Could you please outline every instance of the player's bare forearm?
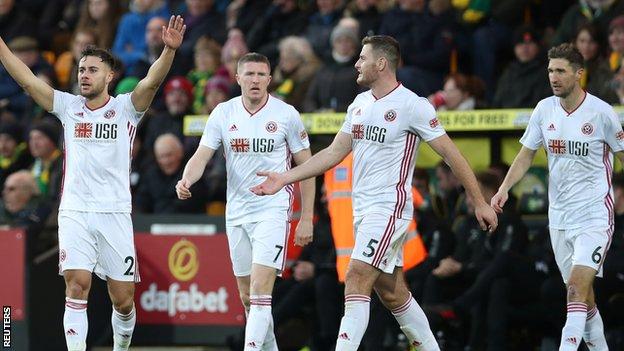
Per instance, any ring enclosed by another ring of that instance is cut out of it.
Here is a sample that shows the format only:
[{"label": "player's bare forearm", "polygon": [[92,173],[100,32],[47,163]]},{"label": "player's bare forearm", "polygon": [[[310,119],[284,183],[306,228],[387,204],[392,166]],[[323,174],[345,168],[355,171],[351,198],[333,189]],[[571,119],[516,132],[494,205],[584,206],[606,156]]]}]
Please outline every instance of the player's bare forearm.
[{"label": "player's bare forearm", "polygon": [[184,169],[182,178],[189,182],[189,186],[193,184],[199,180],[203,174],[206,166],[214,154],[215,150],[202,145],[200,145],[194,154],[189,160],[186,165]]},{"label": "player's bare forearm", "polygon": [[[301,220],[312,220],[314,211],[315,187],[315,178],[308,178],[300,182],[301,201],[302,205],[301,212]],[[311,154],[310,149],[305,149],[293,155],[296,164],[299,165],[304,163],[311,158]]]},{"label": "player's bare forearm", "polygon": [[137,111],[145,111],[150,105],[157,91],[170,69],[174,58],[176,50],[165,46],[160,56],[152,65],[149,69],[147,75],[136,86],[132,94],[132,101],[134,106]]},{"label": "player's bare forearm", "polygon": [[486,203],[479,188],[478,183],[474,174],[468,163],[456,146],[446,134],[445,134],[429,142],[429,144],[444,160],[449,166],[455,175],[461,183],[466,191],[466,193],[476,204],[481,203]]},{"label": "player's bare forearm", "polygon": [[536,150],[532,150],[523,146],[515,158],[506,176],[499,189],[500,190],[506,193],[523,177],[530,167],[536,154]]},{"label": "player's bare forearm", "polygon": [[285,173],[284,176],[287,184],[306,179],[318,176],[333,167],[344,159],[348,155],[351,150],[351,136],[343,132],[339,132],[330,146],[313,155],[310,159]]},{"label": "player's bare forearm", "polygon": [[36,77],[29,67],[25,64],[16,56],[12,53],[4,41],[0,37],[0,60],[7,71],[24,90],[33,98],[35,102],[47,111],[51,111],[53,108],[54,92],[52,87],[51,87],[42,80]]}]

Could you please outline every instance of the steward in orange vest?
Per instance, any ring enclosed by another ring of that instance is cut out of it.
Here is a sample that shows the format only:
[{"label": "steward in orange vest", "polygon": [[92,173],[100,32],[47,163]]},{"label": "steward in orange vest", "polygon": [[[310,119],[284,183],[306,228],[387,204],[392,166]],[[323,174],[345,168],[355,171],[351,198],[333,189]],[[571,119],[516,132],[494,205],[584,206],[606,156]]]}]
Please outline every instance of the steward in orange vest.
[{"label": "steward in orange vest", "polygon": [[[354,245],[353,215],[351,194],[352,186],[352,154],[349,154],[342,162],[326,172],[324,176],[327,201],[327,205],[331,221],[331,229],[336,251],[336,267],[340,282],[345,282],[346,272]],[[403,269],[405,271],[415,266],[426,258],[427,254],[426,249],[416,229],[416,221],[412,220],[408,228],[404,246],[403,257],[404,264]],[[413,186],[412,191],[415,209],[422,204],[423,198]]]}]

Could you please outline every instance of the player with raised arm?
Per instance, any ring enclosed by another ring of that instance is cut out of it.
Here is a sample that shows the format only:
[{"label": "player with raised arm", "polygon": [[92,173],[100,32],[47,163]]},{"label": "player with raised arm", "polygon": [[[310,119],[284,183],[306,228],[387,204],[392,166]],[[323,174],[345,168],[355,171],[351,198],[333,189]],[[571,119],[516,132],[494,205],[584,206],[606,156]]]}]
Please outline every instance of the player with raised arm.
[{"label": "player with raised arm", "polygon": [[[298,112],[291,106],[269,95],[267,89],[271,79],[269,61],[265,56],[255,53],[248,53],[238,61],[236,78],[243,94],[218,105],[210,115],[198,148],[185,167],[182,179],[175,185],[179,199],[188,199],[191,195],[189,188],[200,179],[208,162],[219,147],[223,145],[226,161],[227,181],[226,229],[233,268],[242,302],[248,315],[245,332],[245,350],[277,350],[273,329],[273,320],[271,312],[272,292],[276,277],[284,268],[289,229],[289,213],[293,198],[293,187],[290,186],[270,197],[260,198],[249,192],[249,188],[260,183],[261,179],[256,174],[257,169],[268,169],[278,172],[290,169],[292,157],[296,164],[302,164],[310,158],[309,140]],[[312,241],[312,223],[315,189],[314,178],[301,182],[302,209],[300,221],[295,233],[295,244],[303,246]]]},{"label": "player with raised arm", "polygon": [[538,149],[543,146],[548,156],[549,178],[549,222],[550,236],[556,261],[567,287],[567,319],[562,331],[560,351],[577,350],[583,337],[590,350],[607,350],[603,323],[595,303],[593,283],[596,276],[602,276],[602,265],[613,235],[614,225],[613,189],[611,185],[613,154],[624,162],[624,134],[617,115],[609,104],[583,90],[580,85],[584,65],[582,54],[571,44],[562,44],[549,50],[548,76],[554,95],[539,102],[532,113],[529,123],[520,141],[522,147],[512,164],[496,195],[490,200],[494,209],[500,212],[508,198],[508,192],[523,176],[529,168]]},{"label": "player with raised arm", "polygon": [[151,103],[156,91],[171,66],[176,50],[180,45],[186,28],[181,17],[172,16],[167,26],[162,27],[162,36],[165,46],[160,56],[151,67],[146,77],[140,81],[132,93],[112,97],[108,93],[108,86],[114,75],[114,59],[108,51],[88,46],[82,53],[77,74],[80,87],[80,96],[55,90],[33,74],[28,67],[13,54],[0,38],[0,60],[9,73],[41,107],[58,117],[64,127],[64,170],[61,200],[59,210],[59,271],[66,283],[66,301],[63,322],[68,351],[86,351],[86,339],[88,328],[87,303],[93,272],[106,281],[113,308],[111,319],[115,351],[128,350],[135,324],[136,317],[133,299],[135,284],[139,279],[133,236],[131,217],[131,198],[129,182],[130,153],[138,122]]},{"label": "player with raised arm", "polygon": [[316,154],[307,162],[286,172],[264,171],[257,173],[267,177],[265,182],[250,189],[257,195],[271,195],[293,182],[322,174],[337,164],[352,151],[353,155],[353,206],[356,241],[346,277],[345,296],[345,312],[340,325],[336,351],[357,350],[368,323],[370,306],[370,295],[374,289],[384,304],[393,314],[412,345],[421,350],[439,350],[425,315],[411,295],[405,283],[402,271],[402,248],[407,227],[413,215],[411,183],[419,141],[424,140],[447,162],[464,186],[475,205],[475,214],[483,229],[493,231],[497,225],[497,217],[493,210],[484,200],[472,170],[439,123],[433,107],[426,98],[420,97],[401,85],[396,78],[396,70],[400,56],[398,41],[388,36],[372,36],[362,39],[363,48],[355,66],[359,73],[357,83],[371,89],[358,95],[348,109],[343,127],[330,146]]}]

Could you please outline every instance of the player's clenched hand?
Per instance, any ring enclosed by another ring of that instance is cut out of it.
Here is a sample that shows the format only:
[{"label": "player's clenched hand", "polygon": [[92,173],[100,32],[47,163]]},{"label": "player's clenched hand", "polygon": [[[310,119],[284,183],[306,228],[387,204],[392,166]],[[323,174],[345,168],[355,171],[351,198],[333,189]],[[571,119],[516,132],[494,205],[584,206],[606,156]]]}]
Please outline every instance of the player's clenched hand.
[{"label": "player's clenched hand", "polygon": [[261,172],[257,172],[257,176],[263,177],[261,176],[267,177],[264,182],[250,189],[254,194],[262,196],[263,195],[272,195],[276,193],[286,185],[283,179],[283,175],[281,173],[260,171]]},{"label": "player's clenched hand", "polygon": [[295,233],[295,245],[300,246],[304,246],[310,243],[313,239],[313,227],[312,220],[305,220],[301,219],[298,224]]},{"label": "player's clenched hand", "polygon": [[179,16],[171,16],[167,27],[163,26],[162,29],[162,39],[164,44],[168,47],[175,50],[180,47],[186,29],[186,25],[184,25],[184,21],[182,17],[178,15]]},{"label": "player's clenched hand", "polygon": [[502,213],[503,212],[503,208],[505,204],[508,199],[508,193],[501,190],[500,190],[492,197],[491,201],[491,205],[494,210],[498,213]]},{"label": "player's clenched hand", "polygon": [[180,179],[176,185],[176,192],[179,199],[183,200],[187,199],[191,197],[191,193],[189,189],[190,187],[188,180],[184,179]]},{"label": "player's clenched hand", "polygon": [[479,223],[482,230],[486,230],[490,233],[493,233],[496,229],[498,225],[498,221],[497,214],[491,206],[484,202],[483,202],[475,207],[475,215]]}]

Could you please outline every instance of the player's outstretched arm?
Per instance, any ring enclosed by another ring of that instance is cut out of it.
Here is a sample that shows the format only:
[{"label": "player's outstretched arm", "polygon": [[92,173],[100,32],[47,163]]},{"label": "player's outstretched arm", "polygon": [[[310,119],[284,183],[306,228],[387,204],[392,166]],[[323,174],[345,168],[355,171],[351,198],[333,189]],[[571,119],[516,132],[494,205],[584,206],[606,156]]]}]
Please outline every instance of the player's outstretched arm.
[{"label": "player's outstretched arm", "polygon": [[252,188],[251,191],[257,195],[271,195],[276,193],[286,185],[301,180],[317,176],[323,173],[337,164],[347,156],[351,150],[351,135],[343,132],[339,132],[330,146],[322,150],[313,156],[306,162],[284,173],[269,172],[261,171],[256,174],[259,176],[266,176],[267,178],[264,182]]},{"label": "player's outstretched arm", "polygon": [[140,81],[135,88],[131,96],[132,102],[136,111],[145,111],[150,105],[159,87],[168,73],[173,61],[176,51],[181,45],[186,28],[182,16],[171,16],[170,20],[167,27],[163,26],[162,31],[162,38],[165,46],[159,58],[151,65],[145,78]]},{"label": "player's outstretched arm", "polygon": [[475,176],[467,161],[459,151],[456,146],[446,134],[429,141],[429,145],[440,155],[449,166],[465,188],[467,195],[474,201],[475,207],[475,215],[482,229],[491,232],[495,231],[498,224],[498,220],[496,214],[490,205],[486,203],[480,190]]},{"label": "player's outstretched arm", "polygon": [[537,150],[533,150],[523,146],[515,158],[497,193],[493,197],[491,201],[491,205],[497,212],[501,213],[504,206],[508,198],[508,192],[525,174],[531,165],[535,156]]},{"label": "player's outstretched arm", "polygon": [[182,179],[180,179],[176,185],[176,192],[179,199],[184,200],[190,198],[192,195],[190,191],[190,187],[201,178],[208,163],[214,154],[215,150],[205,146],[200,145],[194,154],[187,163],[184,169]]},{"label": "player's outstretched arm", "polygon": [[[315,178],[308,178],[300,182],[301,202],[301,216],[295,232],[295,244],[299,246],[304,246],[313,241],[313,220],[314,210],[315,188]],[[301,165],[311,158],[311,153],[310,149],[305,149],[293,154],[293,159],[297,165]]]},{"label": "player's outstretched arm", "polygon": [[2,38],[0,38],[0,60],[7,71],[24,90],[32,97],[35,102],[47,111],[53,110],[54,93],[53,88],[42,80],[36,77],[26,64],[25,64],[16,56],[12,53]]}]

